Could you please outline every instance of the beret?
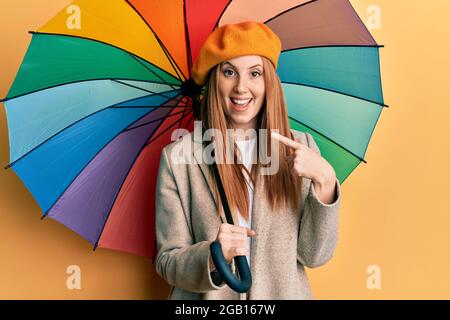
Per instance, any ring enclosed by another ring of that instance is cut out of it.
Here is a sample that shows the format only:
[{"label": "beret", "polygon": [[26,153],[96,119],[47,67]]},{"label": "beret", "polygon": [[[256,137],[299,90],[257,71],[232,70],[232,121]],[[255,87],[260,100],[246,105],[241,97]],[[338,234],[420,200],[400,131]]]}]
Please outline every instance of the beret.
[{"label": "beret", "polygon": [[212,32],[206,39],[192,68],[191,72],[192,78],[197,85],[204,85],[206,81],[209,71],[216,65],[226,60],[241,56],[250,55],[257,55],[266,57],[271,61],[276,69],[278,64],[278,60],[281,50],[281,39],[265,24],[253,21],[246,21],[240,23],[223,25]]}]

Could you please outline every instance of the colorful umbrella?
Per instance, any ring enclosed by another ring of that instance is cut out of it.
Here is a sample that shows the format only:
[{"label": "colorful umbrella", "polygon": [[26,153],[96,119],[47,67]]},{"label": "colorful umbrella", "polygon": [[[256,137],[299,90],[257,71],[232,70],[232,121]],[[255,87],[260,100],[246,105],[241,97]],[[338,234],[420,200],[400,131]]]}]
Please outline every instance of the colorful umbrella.
[{"label": "colorful umbrella", "polygon": [[190,69],[205,39],[212,30],[224,24],[250,20],[264,22],[278,34],[283,44],[278,70],[286,96],[291,128],[313,134],[323,155],[333,166],[341,183],[363,160],[371,136],[384,105],[381,86],[378,45],[347,0],[280,1],[242,0],[166,0],[76,0],[35,32],[23,62],[5,101],[10,143],[10,166],[36,198],[44,214],[62,223],[88,240],[96,247],[103,247],[151,257],[155,254],[154,209],[155,183],[161,149],[171,141],[172,131],[177,128],[193,129],[192,100],[181,93],[182,84],[190,77]]}]

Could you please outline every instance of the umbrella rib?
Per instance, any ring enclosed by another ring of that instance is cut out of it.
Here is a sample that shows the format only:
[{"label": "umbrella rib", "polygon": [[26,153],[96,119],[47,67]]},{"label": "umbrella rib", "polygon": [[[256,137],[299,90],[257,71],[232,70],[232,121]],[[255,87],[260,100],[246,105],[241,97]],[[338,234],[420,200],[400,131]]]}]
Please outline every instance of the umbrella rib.
[{"label": "umbrella rib", "polygon": [[357,99],[376,104],[380,106],[385,108],[389,108],[389,106],[385,104],[374,101],[346,93],[339,91],[331,89],[320,87],[312,85],[303,84],[303,83],[294,82],[282,81],[282,83],[286,84],[302,86],[331,92],[339,94]]},{"label": "umbrella rib", "polygon": [[273,20],[282,15],[288,12],[298,8],[312,3],[318,1],[316,0],[312,0],[298,5],[291,8],[287,9],[284,11],[265,21],[264,24],[266,24],[272,20]]},{"label": "umbrella rib", "polygon": [[[27,95],[36,93],[38,92],[52,89],[67,85],[69,85],[86,82],[93,81],[111,80],[112,81],[117,80],[113,78],[94,78],[92,79],[86,79],[73,81],[54,85],[47,87],[35,90],[18,95],[10,97],[6,97],[6,98],[0,100],[0,103],[3,102],[22,97]],[[145,80],[130,79],[124,78],[120,78],[120,80],[125,81],[133,81],[151,83],[167,85],[164,83],[162,83]],[[177,90],[179,89],[174,89]]]},{"label": "umbrella rib", "polygon": [[185,42],[187,54],[188,64],[188,73],[191,74],[192,62],[192,58],[190,44],[189,32],[187,22],[186,2],[186,0],[183,0],[183,21],[185,33]]},{"label": "umbrella rib", "polygon": [[[179,74],[178,71],[179,68],[177,64],[176,67],[175,67],[172,61],[173,58],[170,55],[170,54],[162,43],[162,42],[157,36],[156,38],[157,40],[163,50],[164,53],[168,59],[169,62],[174,70],[177,74],[179,80],[181,81],[182,78],[185,78],[184,74],[182,73],[182,75]],[[181,70],[180,68],[180,72],[183,72]],[[155,35],[156,37],[156,34]]]},{"label": "umbrella rib", "polygon": [[[187,78],[186,77],[181,69],[176,62],[172,57],[168,51],[166,49],[164,45],[156,33],[150,25],[144,18],[139,11],[135,8],[133,4],[131,4],[129,0],[125,0],[128,4],[139,16],[142,20],[152,32],[163,50],[164,53],[168,59],[169,62],[172,66],[174,70],[177,74],[180,80],[183,76],[183,78]],[[178,70],[182,73],[182,77],[179,75]],[[175,63],[175,66],[172,64]]]},{"label": "umbrella rib", "polygon": [[[101,153],[108,144],[120,135],[123,131],[123,130],[119,132],[105,145],[105,146],[96,152],[96,153],[85,165],[79,172],[83,172],[90,163],[95,159],[97,155]],[[58,201],[61,197],[73,183],[75,181],[79,174],[67,185],[67,187],[61,193],[41,218],[41,219],[45,218],[53,207]],[[131,125],[138,122],[149,114],[155,111],[157,109],[152,109],[147,113],[143,115],[136,120]]]},{"label": "umbrella rib", "polygon": [[[116,79],[110,79],[113,81],[117,83],[121,84],[125,86],[131,87],[145,92],[152,93],[150,94],[161,96],[170,99],[172,99],[172,97],[166,96],[162,94],[146,89],[133,85],[126,83]],[[153,82],[149,82],[147,83],[151,83]]]},{"label": "umbrella rib", "polygon": [[[142,108],[162,108],[160,109],[169,108],[175,108],[172,106],[166,106],[150,105],[144,106],[146,105],[142,105],[140,106],[114,106],[109,108],[114,109],[125,109]],[[177,106],[177,108],[189,108],[192,106]]]},{"label": "umbrella rib", "polygon": [[[194,115],[193,112],[193,108],[188,109],[190,110],[191,113],[192,111],[192,116],[189,120],[186,126],[187,127],[189,127],[189,125]],[[180,128],[181,126],[181,121],[179,127]],[[185,109],[184,111],[185,113],[187,109]]]},{"label": "umbrella rib", "polygon": [[[179,113],[183,113],[184,115],[185,110],[184,110],[159,118],[146,122],[143,123],[137,126],[133,127],[123,130],[123,132],[134,130],[143,126],[145,126],[151,123],[158,121],[175,116],[181,114]],[[169,107],[173,109],[178,108],[182,108],[186,109],[186,107],[182,106],[177,107],[173,106],[174,107]]]},{"label": "umbrella rib", "polygon": [[[186,126],[186,128],[188,128],[191,122],[194,117],[193,109],[191,106],[190,111],[192,112],[192,116],[189,120]],[[181,122],[183,121],[180,121],[179,128],[181,127]],[[186,108],[183,110],[186,111]]]},{"label": "umbrella rib", "polygon": [[[183,116],[180,118],[183,119],[185,115],[184,115],[187,109],[188,108],[184,108],[183,111]],[[182,121],[180,120],[178,127],[179,129],[181,126]],[[192,110],[194,109],[189,109]]]},{"label": "umbrella rib", "polygon": [[329,140],[333,143],[349,153],[357,158],[361,161],[365,163],[367,163],[367,161],[357,155],[332,139],[323,134],[315,129],[296,119],[290,116],[288,116],[289,118],[290,119],[306,127]]},{"label": "umbrella rib", "polygon": [[192,111],[192,115],[188,122],[186,127],[188,128],[192,120],[193,118],[194,120],[194,116]]},{"label": "umbrella rib", "polygon": [[282,50],[281,53],[283,53],[291,51],[308,49],[321,48],[325,48],[344,47],[358,47],[377,48],[384,48],[384,45],[373,45],[353,44],[338,44],[334,45],[315,45],[311,46],[299,47]]},{"label": "umbrella rib", "polygon": [[153,105],[154,104],[142,105],[137,105],[125,106],[121,106],[121,104],[128,103],[133,102],[131,101],[139,100],[153,96],[162,96],[170,100],[180,95],[178,94],[173,97],[163,95],[163,93],[171,93],[179,90],[168,90],[170,91],[165,91],[161,93],[153,94],[140,97],[125,101],[110,107],[108,107],[113,109],[117,108],[119,109],[138,108],[173,108],[169,106]]},{"label": "umbrella rib", "polygon": [[[96,241],[93,248],[94,252],[97,248],[102,235],[105,227],[113,208],[115,203],[126,180],[135,163],[147,145],[146,142],[141,148],[136,155],[136,156],[128,169],[128,171],[126,175],[124,175],[124,178],[112,203],[107,216],[103,224],[102,228]],[[161,122],[155,130],[155,132],[156,132],[163,122]],[[173,126],[174,124],[172,124],[169,128]],[[175,124],[177,123],[179,121],[176,121]]]},{"label": "umbrella rib", "polygon": [[[176,122],[172,124],[172,125],[167,128],[157,136],[153,138],[144,145],[144,147],[147,147],[149,145],[163,134],[170,129],[170,128],[178,123],[178,121],[176,121]],[[193,112],[190,111],[185,117],[191,113]]]},{"label": "umbrella rib", "polygon": [[[44,144],[65,130],[88,118],[89,117],[94,115],[107,109],[113,108],[113,107],[117,105],[117,103],[115,103],[115,104],[96,111],[74,122],[68,126],[64,128],[63,128],[51,136],[34,147],[26,153],[11,163],[4,167],[5,170],[10,168],[16,163]],[[118,103],[123,103],[134,100],[135,99],[130,99],[132,100],[128,100]],[[166,103],[174,99],[175,98],[169,98],[171,99],[165,102]]]},{"label": "umbrella rib", "polygon": [[382,73],[381,67],[381,63],[380,54],[377,55],[379,70],[379,78],[378,76],[379,85],[381,92],[381,96],[383,99],[384,101],[384,96],[382,82],[381,72]]},{"label": "umbrella rib", "polygon": [[142,63],[137,57],[131,54],[129,54],[132,58],[140,64],[149,71],[151,72],[160,79],[166,84],[172,88],[172,89],[177,90],[173,85],[166,81],[162,78],[156,73],[147,66]]},{"label": "umbrella rib", "polygon": [[224,8],[221,13],[218,19],[217,20],[216,24],[214,26],[212,31],[217,28],[219,24],[221,19],[228,8],[232,1],[233,0],[230,0]]}]

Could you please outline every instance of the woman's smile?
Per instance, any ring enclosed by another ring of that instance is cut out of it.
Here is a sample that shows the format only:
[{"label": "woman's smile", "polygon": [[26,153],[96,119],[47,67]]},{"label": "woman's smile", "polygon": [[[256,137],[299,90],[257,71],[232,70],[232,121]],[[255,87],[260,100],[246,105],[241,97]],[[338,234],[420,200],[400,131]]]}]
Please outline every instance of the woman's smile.
[{"label": "woman's smile", "polygon": [[243,112],[247,110],[253,100],[252,98],[242,99],[234,98],[230,98],[231,104],[233,108],[236,112]]}]

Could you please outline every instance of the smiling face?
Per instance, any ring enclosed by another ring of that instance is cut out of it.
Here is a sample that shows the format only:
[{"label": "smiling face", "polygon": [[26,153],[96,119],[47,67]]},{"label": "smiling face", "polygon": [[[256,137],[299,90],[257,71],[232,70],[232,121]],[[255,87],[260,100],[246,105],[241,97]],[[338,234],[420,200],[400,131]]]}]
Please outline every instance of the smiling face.
[{"label": "smiling face", "polygon": [[225,103],[225,113],[229,118],[234,129],[256,129],[257,121],[257,116],[263,105],[265,100],[265,88],[263,64],[262,57],[253,55],[251,56],[244,56],[238,57],[222,62],[219,66],[219,79],[218,84],[220,93]]}]

